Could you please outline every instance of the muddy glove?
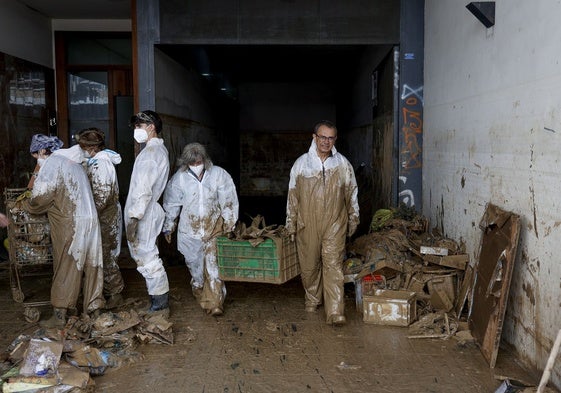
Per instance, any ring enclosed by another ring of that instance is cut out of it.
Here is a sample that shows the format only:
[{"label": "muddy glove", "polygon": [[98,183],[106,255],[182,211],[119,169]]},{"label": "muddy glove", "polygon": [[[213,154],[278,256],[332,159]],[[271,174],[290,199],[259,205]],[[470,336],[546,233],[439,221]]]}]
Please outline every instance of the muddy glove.
[{"label": "muddy glove", "polygon": [[26,199],[30,198],[32,194],[31,190],[27,190],[21,194],[16,198],[16,202],[19,202],[25,199]]},{"label": "muddy glove", "polygon": [[137,239],[137,233],[138,221],[140,221],[136,218],[131,218],[126,228],[126,232],[127,240],[130,243],[135,243]]}]

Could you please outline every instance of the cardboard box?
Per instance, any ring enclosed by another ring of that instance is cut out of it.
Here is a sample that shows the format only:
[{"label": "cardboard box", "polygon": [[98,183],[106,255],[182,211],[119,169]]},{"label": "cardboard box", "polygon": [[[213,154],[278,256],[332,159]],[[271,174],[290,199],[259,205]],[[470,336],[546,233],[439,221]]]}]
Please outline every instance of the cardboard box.
[{"label": "cardboard box", "polygon": [[363,296],[363,321],[369,324],[373,324],[399,326],[409,326],[416,318],[416,292],[385,290],[376,290],[372,296],[367,295]]}]

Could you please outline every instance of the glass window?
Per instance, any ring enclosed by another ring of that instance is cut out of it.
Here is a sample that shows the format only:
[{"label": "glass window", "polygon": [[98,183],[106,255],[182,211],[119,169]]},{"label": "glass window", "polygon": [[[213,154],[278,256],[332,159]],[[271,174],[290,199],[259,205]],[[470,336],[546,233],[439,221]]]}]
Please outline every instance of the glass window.
[{"label": "glass window", "polygon": [[97,127],[105,132],[106,140],[106,145],[109,145],[109,137],[108,133],[109,127],[108,74],[106,71],[90,71],[86,72],[68,72],[68,79],[69,122],[69,129],[70,137],[83,128],[93,127]]}]

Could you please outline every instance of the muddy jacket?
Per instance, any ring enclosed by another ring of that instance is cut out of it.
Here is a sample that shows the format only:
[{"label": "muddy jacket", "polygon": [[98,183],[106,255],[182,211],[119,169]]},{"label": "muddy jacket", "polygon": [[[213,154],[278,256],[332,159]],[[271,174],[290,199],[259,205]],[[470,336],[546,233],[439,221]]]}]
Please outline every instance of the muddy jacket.
[{"label": "muddy jacket", "polygon": [[122,232],[122,213],[121,206],[119,202],[119,188],[115,166],[121,162],[121,156],[117,153],[108,149],[99,152],[93,157],[87,160],[86,165],[87,173],[91,183],[94,200],[98,214],[101,230],[104,267],[104,291],[107,296],[111,296],[122,291],[124,284],[117,262],[120,253]]},{"label": "muddy jacket", "polygon": [[67,308],[74,307],[81,287],[81,271],[85,272],[84,285],[84,310],[93,311],[103,305],[102,291],[103,285],[101,238],[97,214],[89,181],[86,172],[80,163],[83,157],[81,149],[77,145],[67,149],[57,150],[44,162],[35,181],[31,197],[24,208],[36,214],[47,213],[51,229],[54,263],[54,274],[51,295],[51,301],[55,307]]},{"label": "muddy jacket", "polygon": [[184,236],[199,239],[207,239],[219,233],[232,230],[238,218],[238,211],[239,205],[235,186],[231,177],[222,167],[212,166],[205,170],[202,180],[198,180],[193,172],[179,169],[169,182],[164,193],[163,206],[166,213],[166,218],[163,231],[173,231],[175,220],[181,212],[178,228],[178,242]]},{"label": "muddy jacket", "polygon": [[349,161],[333,147],[330,156],[322,163],[317,153],[316,142],[312,141],[309,151],[298,158],[291,169],[288,194],[286,227],[289,233],[295,233],[310,223],[325,228],[332,225],[338,225],[346,227],[347,236],[353,235],[359,222],[359,211],[357,195],[357,185],[353,169]]}]

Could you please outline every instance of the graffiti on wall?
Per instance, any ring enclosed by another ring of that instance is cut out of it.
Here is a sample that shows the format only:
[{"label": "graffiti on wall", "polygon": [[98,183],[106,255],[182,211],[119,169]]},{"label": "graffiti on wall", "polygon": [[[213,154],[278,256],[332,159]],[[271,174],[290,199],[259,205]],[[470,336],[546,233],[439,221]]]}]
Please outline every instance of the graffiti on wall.
[{"label": "graffiti on wall", "polygon": [[[399,202],[411,206],[415,206],[416,194],[419,194],[417,199],[420,201],[422,169],[422,150],[423,114],[422,110],[423,104],[423,86],[412,87],[404,83],[400,97],[401,103],[401,117],[400,122],[401,126],[400,145],[400,149],[399,198]],[[409,178],[409,185],[406,184]]]}]

